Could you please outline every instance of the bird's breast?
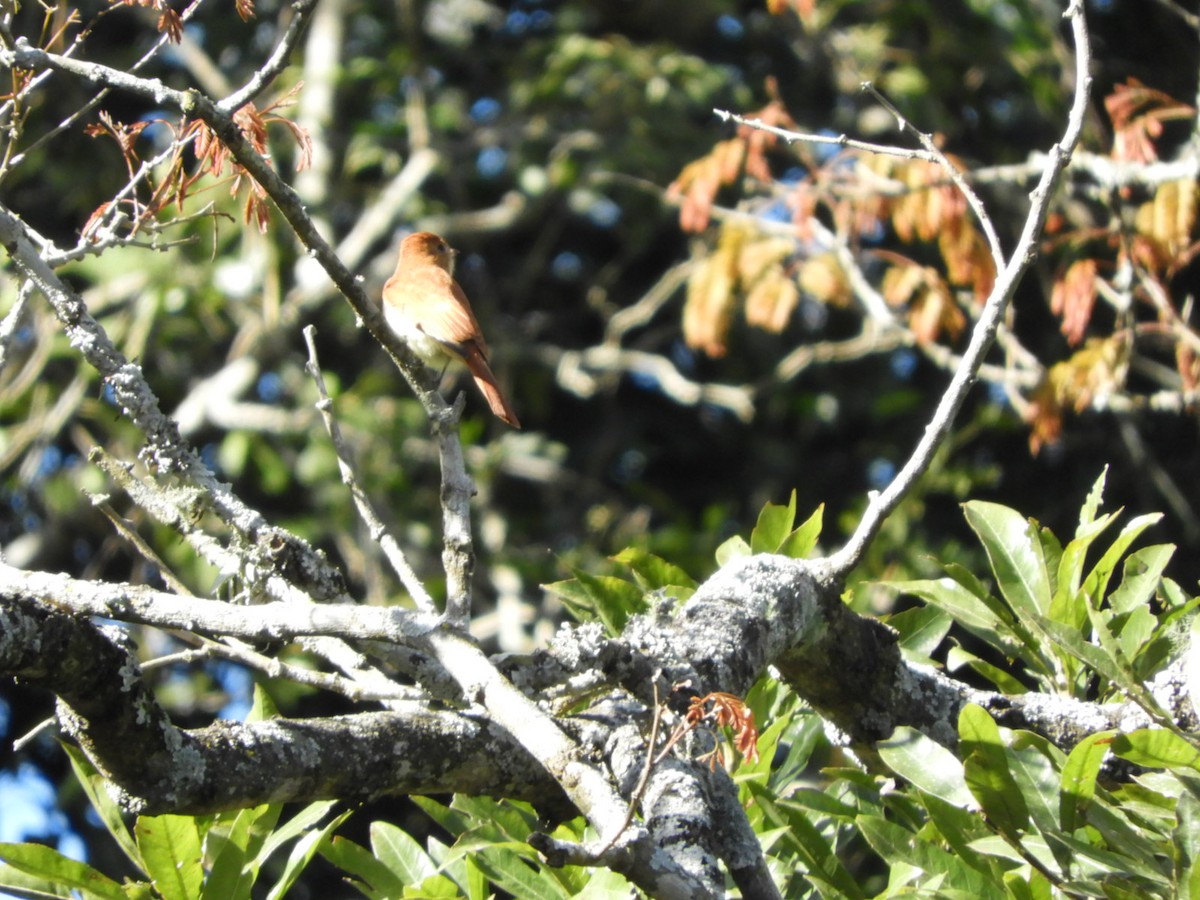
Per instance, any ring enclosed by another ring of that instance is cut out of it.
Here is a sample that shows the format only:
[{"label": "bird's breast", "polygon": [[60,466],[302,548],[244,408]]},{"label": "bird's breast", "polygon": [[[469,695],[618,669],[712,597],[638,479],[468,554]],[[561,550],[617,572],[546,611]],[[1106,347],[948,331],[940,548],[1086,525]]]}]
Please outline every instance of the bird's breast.
[{"label": "bird's breast", "polygon": [[428,365],[436,368],[444,364],[449,354],[445,345],[424,331],[416,321],[404,310],[386,302],[383,306],[384,318],[391,330],[407,344],[410,349]]}]

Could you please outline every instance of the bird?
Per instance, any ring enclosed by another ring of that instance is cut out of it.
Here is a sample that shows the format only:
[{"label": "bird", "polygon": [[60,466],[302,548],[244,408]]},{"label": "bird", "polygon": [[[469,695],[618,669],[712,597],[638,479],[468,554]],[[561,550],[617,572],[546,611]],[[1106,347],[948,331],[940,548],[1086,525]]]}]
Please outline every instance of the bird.
[{"label": "bird", "polygon": [[407,236],[401,241],[396,269],[382,289],[382,311],[387,325],[424,363],[436,368],[456,359],[466,365],[494,415],[515,429],[522,427],[511,404],[500,387],[488,363],[488,348],[467,297],[453,276],[456,251],[439,235],[429,232],[417,232]]}]

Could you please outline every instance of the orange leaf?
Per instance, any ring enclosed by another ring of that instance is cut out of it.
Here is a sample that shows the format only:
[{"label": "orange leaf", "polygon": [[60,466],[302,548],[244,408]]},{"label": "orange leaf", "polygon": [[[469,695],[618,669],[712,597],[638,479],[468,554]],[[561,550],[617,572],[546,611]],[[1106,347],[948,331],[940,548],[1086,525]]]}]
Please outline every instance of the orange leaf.
[{"label": "orange leaf", "polygon": [[1105,107],[1114,126],[1114,145],[1112,155],[1117,161],[1152,162],[1159,157],[1153,142],[1162,133],[1162,122],[1172,119],[1192,118],[1195,108],[1176,100],[1166,93],[1147,87],[1135,78],[1131,78],[1124,84],[1115,85],[1113,93],[1105,98]]},{"label": "orange leaf", "polygon": [[1082,341],[1093,310],[1097,294],[1097,261],[1093,259],[1076,260],[1055,283],[1051,295],[1051,312],[1062,317],[1061,330],[1071,346],[1076,346]]},{"label": "orange leaf", "polygon": [[722,185],[732,183],[739,174],[745,147],[741,140],[731,139],[717,144],[711,153],[686,165],[679,175],[667,188],[667,196],[672,199],[682,198],[680,219],[681,229],[686,232],[697,233],[707,228],[716,195]]},{"label": "orange leaf", "polygon": [[1036,389],[1024,416],[1031,426],[1029,442],[1031,455],[1036,456],[1042,447],[1057,443],[1061,437],[1063,421],[1063,411],[1055,396],[1054,388],[1047,377]]},{"label": "orange leaf", "polygon": [[1184,394],[1191,394],[1195,392],[1200,381],[1200,358],[1189,345],[1181,341],[1177,344],[1176,353],[1177,369],[1180,375]]}]

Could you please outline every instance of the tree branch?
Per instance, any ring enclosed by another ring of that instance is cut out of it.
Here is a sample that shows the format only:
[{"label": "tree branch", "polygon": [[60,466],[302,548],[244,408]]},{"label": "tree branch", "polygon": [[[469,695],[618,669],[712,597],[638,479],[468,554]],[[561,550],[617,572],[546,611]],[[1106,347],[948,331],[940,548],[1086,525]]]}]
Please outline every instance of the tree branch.
[{"label": "tree branch", "polygon": [[959,368],[955,373],[917,447],[888,487],[871,500],[851,538],[830,560],[835,572],[844,575],[857,565],[886,518],[899,504],[928,467],[938,447],[949,433],[952,423],[976,378],[977,372],[993,342],[999,325],[1020,280],[1036,257],[1038,240],[1043,227],[1055,186],[1078,141],[1087,107],[1091,82],[1089,70],[1091,56],[1087,30],[1081,0],[1072,0],[1064,15],[1069,19],[1076,46],[1076,91],[1064,136],[1050,151],[1048,163],[1031,197],[1032,204],[1020,236],[1007,264],[998,273],[995,285],[977,322]]}]

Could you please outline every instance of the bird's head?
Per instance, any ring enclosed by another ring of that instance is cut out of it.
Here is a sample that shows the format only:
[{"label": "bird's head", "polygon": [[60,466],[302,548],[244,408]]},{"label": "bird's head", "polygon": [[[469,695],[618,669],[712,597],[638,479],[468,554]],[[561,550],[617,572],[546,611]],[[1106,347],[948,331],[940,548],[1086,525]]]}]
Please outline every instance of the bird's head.
[{"label": "bird's head", "polygon": [[424,264],[434,264],[452,274],[457,253],[441,236],[430,232],[417,232],[404,238],[401,244],[400,253],[402,266],[407,263]]}]

